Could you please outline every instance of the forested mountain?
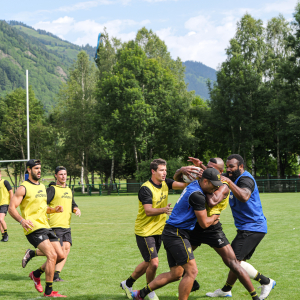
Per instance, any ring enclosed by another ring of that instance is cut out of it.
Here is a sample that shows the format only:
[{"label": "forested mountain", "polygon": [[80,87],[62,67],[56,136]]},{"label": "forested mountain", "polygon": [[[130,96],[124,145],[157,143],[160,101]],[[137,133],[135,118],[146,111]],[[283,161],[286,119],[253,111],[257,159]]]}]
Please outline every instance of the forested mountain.
[{"label": "forested mountain", "polygon": [[[25,70],[29,69],[29,84],[32,86],[36,96],[42,103],[46,111],[49,111],[51,107],[55,105],[57,96],[61,83],[66,81],[69,69],[72,64],[81,50],[85,50],[92,61],[96,48],[88,45],[80,47],[62,39],[50,33],[43,30],[37,30],[21,22],[15,21],[0,21],[0,97],[13,90],[19,87],[25,88]],[[208,90],[206,84],[207,79],[215,81],[216,79],[215,71],[201,63],[192,61],[187,61],[183,64],[186,66],[186,82],[189,83],[188,90],[195,90],[196,94],[207,99],[209,98]]]},{"label": "forested mountain", "polygon": [[201,96],[202,98],[209,99],[209,94],[207,86],[207,80],[216,81],[216,70],[213,69],[205,65],[200,62],[190,61],[183,62],[186,67],[185,75],[186,73],[185,81],[189,84],[188,87],[188,91],[195,90],[196,94]]},{"label": "forested mountain", "polygon": [[84,49],[91,55],[95,52],[95,48],[88,46],[84,47],[80,47],[64,41],[53,35],[41,30],[37,31],[19,22],[10,22],[11,25],[4,21],[0,21],[0,96],[4,96],[7,93],[19,87],[25,88],[25,70],[29,69],[29,84],[32,86],[37,98],[41,101],[47,112],[55,102],[61,83],[66,81],[68,71],[73,62],[80,50]]}]

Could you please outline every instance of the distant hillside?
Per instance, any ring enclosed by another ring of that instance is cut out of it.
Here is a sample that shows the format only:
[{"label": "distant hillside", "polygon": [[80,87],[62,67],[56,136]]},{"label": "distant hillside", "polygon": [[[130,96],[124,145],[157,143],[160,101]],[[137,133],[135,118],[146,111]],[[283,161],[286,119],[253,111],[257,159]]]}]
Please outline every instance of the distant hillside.
[{"label": "distant hillside", "polygon": [[213,69],[199,62],[191,61],[187,61],[183,63],[186,67],[185,78],[186,83],[188,83],[188,90],[190,91],[194,90],[196,94],[202,97],[202,98],[209,99],[209,92],[206,83],[208,79],[212,81],[216,81],[216,70]]},{"label": "distant hillside", "polygon": [[42,103],[46,111],[50,110],[51,106],[55,105],[56,99],[61,83],[66,81],[69,69],[80,50],[86,50],[92,57],[96,49],[88,45],[85,47],[81,47],[72,44],[44,31],[37,31],[22,23],[11,21],[10,25],[4,21],[0,21],[0,97],[16,88],[20,87],[25,88],[25,70],[29,69],[29,84],[33,86],[36,96]]}]

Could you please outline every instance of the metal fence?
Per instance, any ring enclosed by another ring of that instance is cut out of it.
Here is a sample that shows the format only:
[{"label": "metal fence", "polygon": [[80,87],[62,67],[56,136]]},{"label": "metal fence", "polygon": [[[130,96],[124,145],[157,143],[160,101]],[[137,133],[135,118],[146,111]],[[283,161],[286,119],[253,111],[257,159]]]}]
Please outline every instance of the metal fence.
[{"label": "metal fence", "polygon": [[[102,196],[111,195],[137,195],[139,190],[143,183],[115,183],[106,185],[104,184],[84,185],[85,189],[85,194],[90,195],[98,195]],[[300,192],[300,179],[258,179],[256,180],[258,188],[260,193],[275,193]],[[80,185],[74,186],[70,186],[77,196],[82,195],[82,186]],[[170,194],[180,194],[181,191],[170,190]]]}]

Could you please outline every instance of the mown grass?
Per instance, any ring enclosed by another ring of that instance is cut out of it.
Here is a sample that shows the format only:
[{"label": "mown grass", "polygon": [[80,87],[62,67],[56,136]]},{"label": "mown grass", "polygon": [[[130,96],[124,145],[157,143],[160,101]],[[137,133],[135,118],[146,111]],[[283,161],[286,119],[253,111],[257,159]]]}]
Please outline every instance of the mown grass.
[{"label": "mown grass", "polygon": [[[103,299],[126,300],[125,296],[119,287],[119,283],[130,275],[136,265],[143,260],[135,243],[134,226],[138,205],[136,196],[124,196],[88,197],[76,197],[76,201],[82,210],[81,218],[73,216],[72,227],[73,245],[67,262],[61,276],[66,282],[54,283],[54,289],[66,295],[72,300]],[[298,213],[300,209],[299,194],[261,194],[263,209],[268,221],[268,233],[249,262],[255,266],[259,271],[277,281],[277,286],[272,292],[268,299],[300,299],[298,293],[299,255],[300,251],[299,234],[300,226]],[[0,299],[18,300],[39,299],[42,295],[35,291],[32,281],[28,277],[29,273],[40,266],[44,261],[43,257],[34,258],[24,270],[21,266],[21,260],[26,249],[31,247],[24,235],[19,224],[7,216],[8,231],[10,239],[8,243],[0,243]],[[201,289],[191,295],[189,299],[206,298],[205,293],[222,287],[227,277],[228,270],[214,250],[204,244],[194,252],[199,271],[197,278],[201,285]],[[235,237],[235,229],[230,208],[227,208],[222,214],[221,219],[225,233],[230,241]],[[162,300],[178,299],[176,295],[178,287],[178,282],[169,285],[157,291],[158,296]],[[233,299],[252,299],[241,284],[237,282],[233,289]],[[168,265],[165,251],[162,246],[159,256],[160,262],[158,274],[168,271]],[[141,277],[135,284],[134,288],[142,288],[145,284],[145,277]],[[170,195],[170,202],[174,204],[179,195]],[[41,282],[44,287],[44,274]],[[254,285],[257,289],[258,284],[254,280]]]}]

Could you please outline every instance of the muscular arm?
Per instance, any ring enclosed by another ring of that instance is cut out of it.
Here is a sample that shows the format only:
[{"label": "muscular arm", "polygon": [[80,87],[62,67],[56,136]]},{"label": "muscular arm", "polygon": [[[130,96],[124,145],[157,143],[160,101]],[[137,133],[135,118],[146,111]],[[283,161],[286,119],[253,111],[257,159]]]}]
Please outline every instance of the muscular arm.
[{"label": "muscular arm", "polygon": [[194,211],[197,218],[199,224],[203,229],[207,228],[215,223],[217,223],[220,217],[218,216],[220,215],[214,215],[210,217],[207,216],[207,211],[205,210],[201,210],[203,211]]},{"label": "muscular arm", "polygon": [[209,207],[211,208],[216,205],[220,203],[222,200],[226,199],[230,191],[227,185],[225,184],[222,186],[216,191],[212,194],[207,194],[206,197],[206,201]]},{"label": "muscular arm", "polygon": [[184,182],[182,176],[183,174],[187,176],[191,179],[193,179],[193,176],[190,174],[195,173],[198,177],[200,174],[200,173],[198,169],[193,166],[184,166],[186,167],[182,167],[176,171],[173,177],[174,180],[178,182]]},{"label": "muscular arm", "polygon": [[172,189],[177,190],[181,190],[185,189],[185,188],[188,184],[189,183],[182,182],[174,181],[172,185]]},{"label": "muscular arm", "polygon": [[13,196],[13,191],[11,189],[9,192],[10,198],[10,202],[12,200]]},{"label": "muscular arm", "polygon": [[15,195],[12,197],[8,210],[9,214],[18,222],[21,222],[22,218],[23,219],[21,215],[18,213],[17,208],[21,203],[25,195],[26,191],[25,187],[21,186],[16,190],[16,191]]},{"label": "muscular arm", "polygon": [[160,208],[154,208],[153,209],[152,204],[145,204],[143,205],[145,212],[145,214],[148,216],[155,216],[166,213],[166,214],[170,215],[172,210],[173,209],[169,206],[172,204],[168,204],[166,207]]},{"label": "muscular arm", "polygon": [[244,203],[246,203],[249,199],[251,195],[251,191],[247,188],[241,188],[234,184],[230,179],[226,177],[222,177],[222,181],[224,179],[228,184],[230,189],[236,198],[240,201]]}]

